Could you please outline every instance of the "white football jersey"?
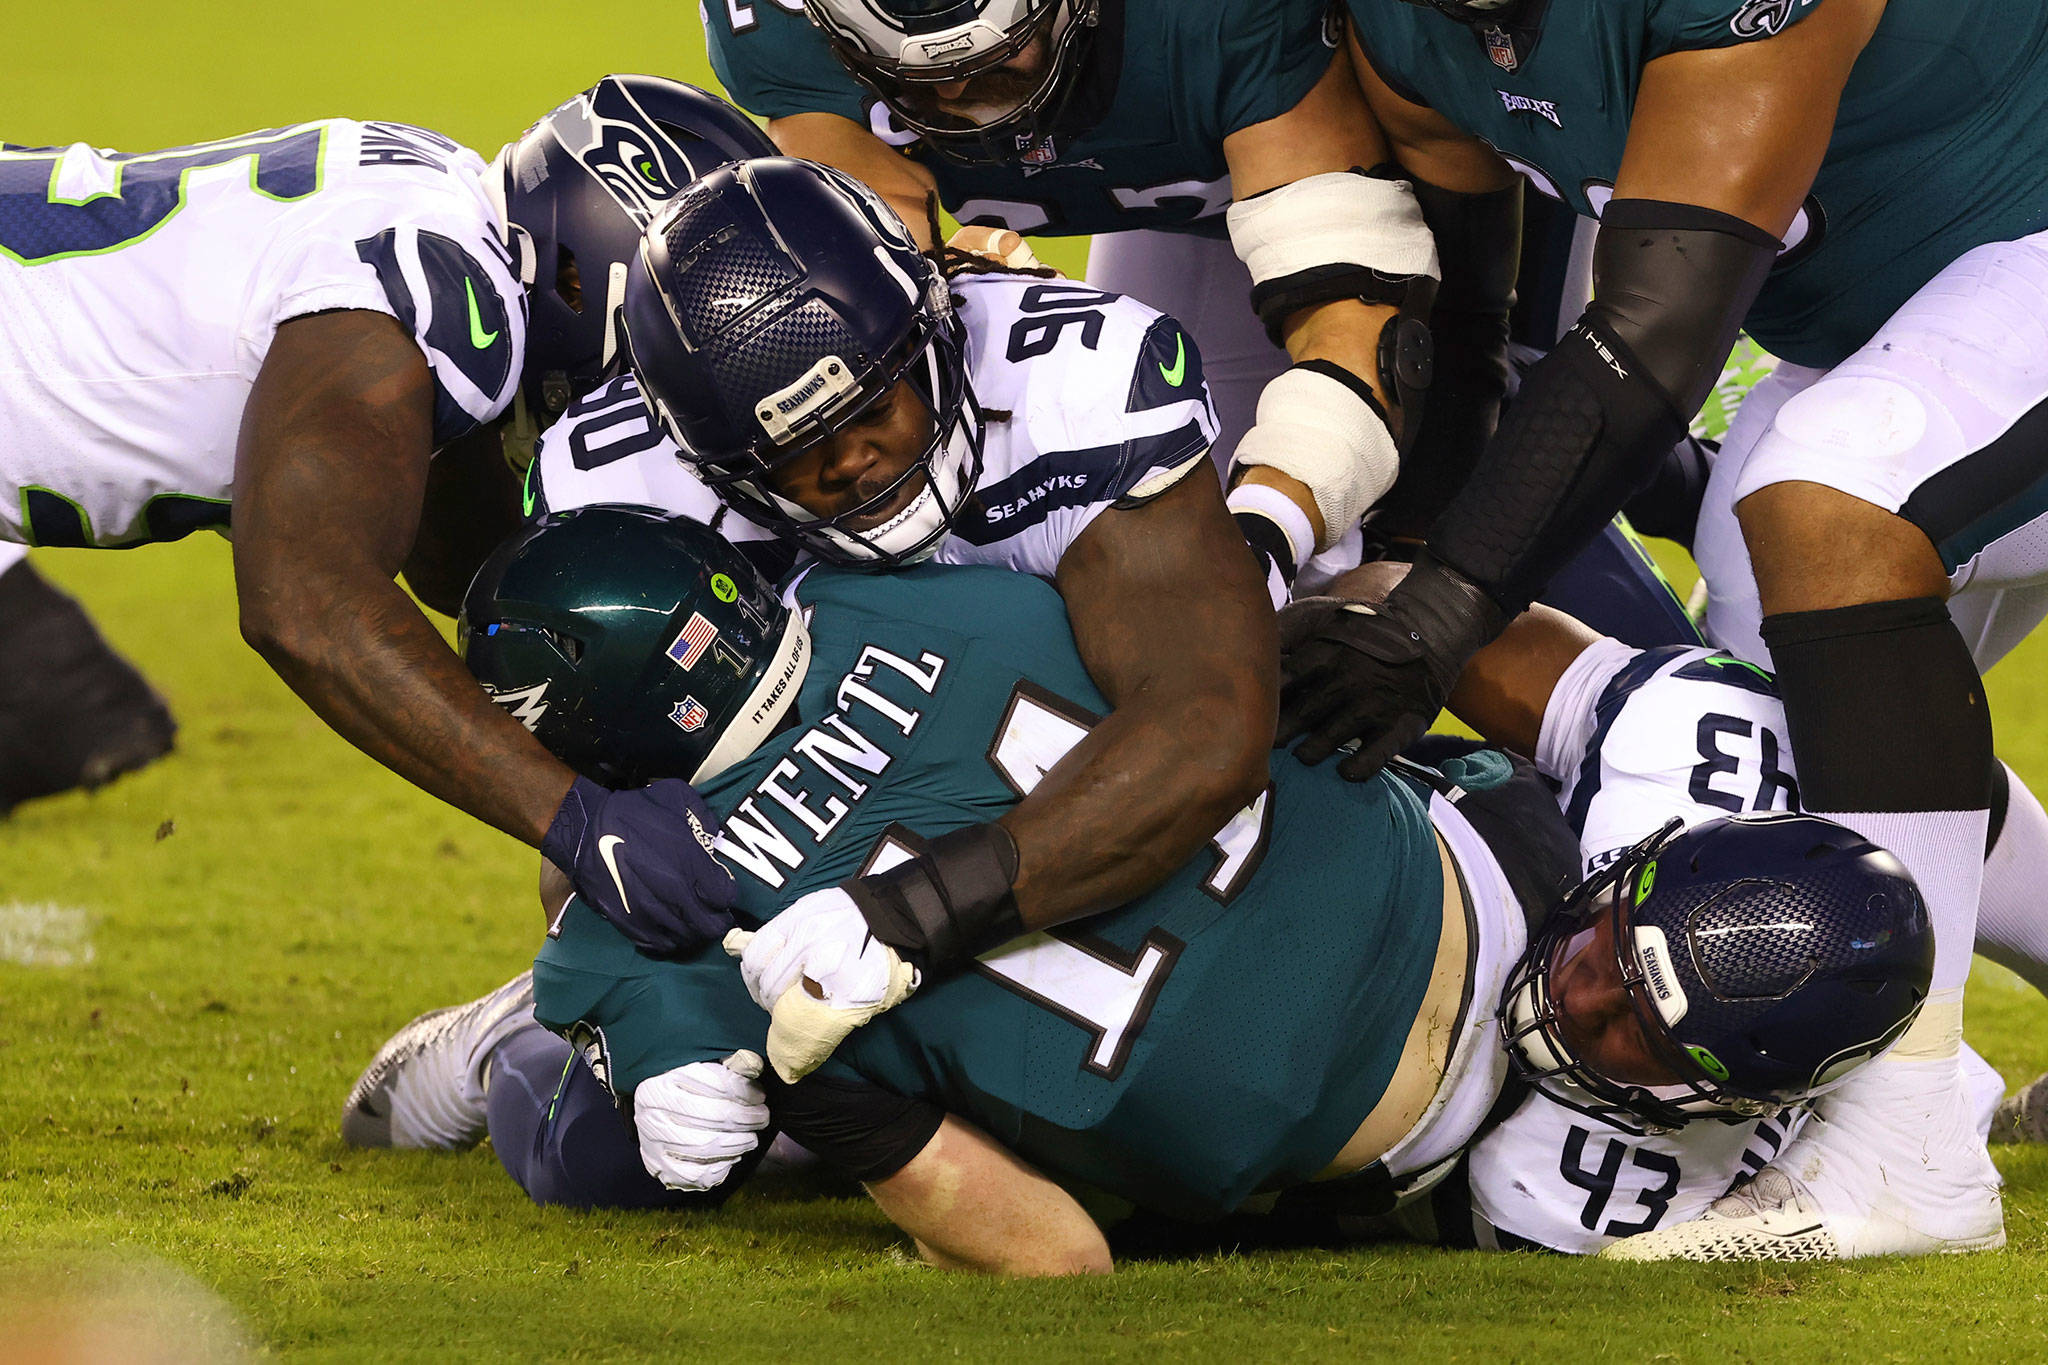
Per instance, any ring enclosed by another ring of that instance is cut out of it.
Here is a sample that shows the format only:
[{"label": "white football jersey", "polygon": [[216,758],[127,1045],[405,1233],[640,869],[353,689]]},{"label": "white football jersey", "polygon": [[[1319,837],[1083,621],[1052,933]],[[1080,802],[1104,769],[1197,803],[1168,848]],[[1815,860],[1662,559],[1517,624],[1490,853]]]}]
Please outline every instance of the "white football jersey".
[{"label": "white football jersey", "polygon": [[1667,646],[1642,652],[1604,638],[1583,652],[1563,674],[1545,711],[1536,758],[1537,768],[1561,784],[1560,799],[1590,873],[1677,816],[1687,828],[1723,816],[1797,808],[1797,783],[1783,707],[1770,674],[1754,665],[1704,647]]},{"label": "white football jersey", "polygon": [[[1153,497],[1199,466],[1215,436],[1215,421],[1195,344],[1174,320],[1130,299],[1064,280],[969,274],[950,281],[967,334],[966,351],[973,390],[989,416],[978,488],[934,558],[941,563],[991,565],[1052,578],[1066,550],[1104,509]],[[713,524],[775,578],[794,563],[794,550],[721,504],[681,459],[676,444],[658,432],[630,375],[607,384],[575,403],[543,436],[527,488],[530,514],[601,504],[637,506]]]},{"label": "white football jersey", "polygon": [[237,437],[250,388],[280,323],[331,310],[370,310],[394,316],[422,346],[436,382],[435,441],[441,445],[496,417],[510,401],[521,369],[527,309],[476,154],[433,132],[403,125],[330,119],[158,152],[127,154],[89,148],[0,148],[0,538],[41,544],[122,546],[228,527]]},{"label": "white football jersey", "polygon": [[[1544,715],[1536,766],[1561,784],[1559,799],[1579,840],[1583,867],[1589,875],[1677,816],[1689,827],[1724,815],[1796,807],[1797,791],[1783,710],[1768,672],[1699,646],[1640,651],[1604,638],[1583,652],[1560,679]],[[1737,1179],[1761,1169],[1798,1127],[1803,1110],[1740,1125],[1700,1120],[1677,1132],[1636,1137],[1538,1094],[1532,1094],[1469,1149],[1464,1170],[1435,1196],[1438,1236],[1457,1244],[1505,1249],[1542,1248],[1589,1255],[1615,1239],[1697,1217]]]}]

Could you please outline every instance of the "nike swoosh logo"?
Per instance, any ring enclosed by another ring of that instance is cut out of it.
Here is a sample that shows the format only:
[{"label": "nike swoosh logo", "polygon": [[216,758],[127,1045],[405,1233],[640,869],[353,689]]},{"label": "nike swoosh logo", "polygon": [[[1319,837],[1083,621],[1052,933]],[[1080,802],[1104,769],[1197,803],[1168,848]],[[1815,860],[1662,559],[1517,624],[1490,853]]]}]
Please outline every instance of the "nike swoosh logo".
[{"label": "nike swoosh logo", "polygon": [[1176,333],[1176,357],[1171,367],[1161,363],[1158,368],[1161,375],[1168,385],[1177,388],[1181,386],[1184,380],[1186,355],[1184,334]]},{"label": "nike swoosh logo", "polygon": [[599,843],[600,855],[617,889],[624,912],[628,915],[632,913],[625,888],[615,860],[615,848],[624,843],[624,838],[616,835],[601,836]]},{"label": "nike swoosh logo", "polygon": [[523,517],[532,518],[537,499],[535,484],[538,476],[538,457],[529,464],[522,491],[523,503]]},{"label": "nike swoosh logo", "polygon": [[465,276],[465,289],[467,298],[470,339],[473,347],[479,350],[486,349],[496,341],[500,334],[498,330],[484,331],[473,280]]}]

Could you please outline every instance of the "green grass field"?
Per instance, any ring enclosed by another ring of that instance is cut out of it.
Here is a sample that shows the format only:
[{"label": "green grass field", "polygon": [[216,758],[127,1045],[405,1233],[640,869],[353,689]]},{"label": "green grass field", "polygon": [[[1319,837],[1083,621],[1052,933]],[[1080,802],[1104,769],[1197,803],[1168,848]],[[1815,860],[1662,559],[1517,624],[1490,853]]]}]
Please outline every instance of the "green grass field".
[{"label": "green grass field", "polygon": [[[328,734],[238,640],[225,544],[203,536],[185,544],[119,553],[39,552],[38,565],[92,605],[110,636],[168,692],[184,725],[178,756],[101,794],[33,804],[0,826],[0,1359],[22,1345],[8,1316],[32,1301],[56,1313],[112,1268],[193,1280],[223,1297],[259,1351],[309,1360],[684,1359],[1032,1358],[1825,1359],[2025,1358],[2048,1343],[2048,1153],[2005,1153],[2011,1250],[1977,1258],[1799,1269],[1651,1267],[1387,1248],[1246,1255],[1128,1267],[1110,1281],[998,1285],[919,1269],[880,1218],[857,1200],[744,1196],[719,1218],[546,1213],[529,1205],[486,1150],[451,1157],[348,1152],[334,1130],[345,1087],[388,1031],[422,1008],[473,996],[519,970],[537,940],[530,853],[411,790]],[[545,106],[611,67],[705,76],[694,8],[591,4],[525,36],[495,28],[514,10],[479,4],[306,3],[254,12],[185,3],[88,7],[64,61],[19,43],[0,50],[0,139],[145,148],[334,112],[418,120],[489,150]],[[2002,972],[1981,972],[1970,1005],[1970,1036],[2014,1080],[2048,1067],[2048,1006]],[[2047,644],[2033,644],[1992,676],[2001,751],[2034,783],[2048,782]],[[187,1321],[185,1344],[211,1350]]]}]

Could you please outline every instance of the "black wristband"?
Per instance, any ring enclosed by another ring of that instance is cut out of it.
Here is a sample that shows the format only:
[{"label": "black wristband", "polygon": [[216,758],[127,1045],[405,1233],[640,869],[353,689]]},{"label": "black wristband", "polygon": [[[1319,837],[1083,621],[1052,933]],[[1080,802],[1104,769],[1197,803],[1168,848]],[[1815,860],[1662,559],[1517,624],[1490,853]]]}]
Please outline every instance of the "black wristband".
[{"label": "black wristband", "polygon": [[844,887],[867,921],[874,936],[927,975],[944,975],[962,968],[978,954],[1025,933],[1013,892],[1020,858],[1009,831],[991,821],[955,830],[931,840],[921,854],[891,869],[852,880]]},{"label": "black wristband", "polygon": [[1426,549],[1416,556],[1412,570],[1390,593],[1388,605],[1434,649],[1426,652],[1434,676],[1447,695],[1468,659],[1501,633],[1510,618],[1483,588],[1448,565],[1437,560]]}]

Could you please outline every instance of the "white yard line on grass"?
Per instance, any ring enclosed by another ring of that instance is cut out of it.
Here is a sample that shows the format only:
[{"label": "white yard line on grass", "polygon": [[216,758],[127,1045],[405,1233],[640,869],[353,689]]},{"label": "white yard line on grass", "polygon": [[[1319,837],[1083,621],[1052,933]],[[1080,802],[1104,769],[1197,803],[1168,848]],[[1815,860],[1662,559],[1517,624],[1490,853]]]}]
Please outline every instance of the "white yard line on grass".
[{"label": "white yard line on grass", "polygon": [[0,961],[36,967],[71,967],[93,962],[96,952],[90,938],[90,917],[84,909],[45,903],[0,903]]}]

